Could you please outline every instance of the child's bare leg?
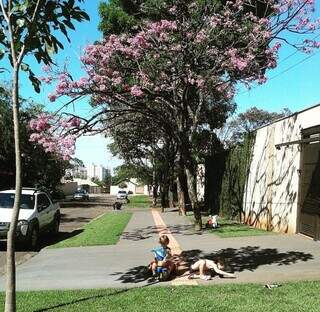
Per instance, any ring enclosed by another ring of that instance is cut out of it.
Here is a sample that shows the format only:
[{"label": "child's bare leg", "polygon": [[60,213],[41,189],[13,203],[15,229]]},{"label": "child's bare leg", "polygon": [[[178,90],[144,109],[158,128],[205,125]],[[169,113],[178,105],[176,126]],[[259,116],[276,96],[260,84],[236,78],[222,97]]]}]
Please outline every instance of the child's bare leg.
[{"label": "child's bare leg", "polygon": [[194,271],[199,271],[199,274],[191,274],[189,278],[195,279],[200,278],[202,278],[200,277],[204,275],[203,274],[205,266],[205,260],[201,259],[203,260],[199,260],[192,265],[191,266],[191,270]]},{"label": "child's bare leg", "polygon": [[204,280],[208,280],[212,278],[210,277],[212,276],[208,275],[208,267],[206,266],[206,262],[204,259],[200,264],[199,268],[199,272],[200,278]]},{"label": "child's bare leg", "polygon": [[206,271],[206,265],[205,260],[201,260],[201,262],[199,266],[199,272],[200,276],[201,276],[205,275]]},{"label": "child's bare leg", "polygon": [[194,271],[199,271],[201,264],[205,262],[205,260],[199,260],[192,265],[191,266],[191,270]]},{"label": "child's bare leg", "polygon": [[156,262],[152,262],[151,265],[152,274],[155,275],[156,274],[157,264]]}]

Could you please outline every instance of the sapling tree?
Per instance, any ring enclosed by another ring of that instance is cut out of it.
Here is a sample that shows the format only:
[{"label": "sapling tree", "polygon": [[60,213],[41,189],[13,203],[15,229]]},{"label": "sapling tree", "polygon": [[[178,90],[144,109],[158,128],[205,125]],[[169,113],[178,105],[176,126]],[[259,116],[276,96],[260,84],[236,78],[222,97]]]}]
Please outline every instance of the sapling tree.
[{"label": "sapling tree", "polygon": [[31,67],[25,61],[28,56],[35,58],[39,63],[43,63],[49,65],[53,63],[52,57],[53,53],[57,53],[63,46],[57,35],[59,33],[63,34],[69,42],[68,29],[74,29],[73,20],[81,22],[89,19],[88,15],[77,6],[76,1],[32,0],[27,1],[21,0],[0,0],[0,44],[1,48],[0,53],[1,58],[6,57],[12,74],[12,104],[14,128],[16,177],[15,184],[16,189],[11,223],[7,238],[7,274],[5,310],[7,312],[16,310],[15,286],[15,235],[20,206],[21,188],[21,161],[19,115],[19,78],[21,70],[26,72],[36,92],[40,91],[40,82],[35,75]]},{"label": "sapling tree", "polygon": [[[277,66],[278,51],[284,41],[306,52],[319,46],[318,42],[306,39],[294,44],[284,35],[290,32],[304,34],[315,31],[319,23],[312,19],[314,2],[310,0],[212,1],[200,1],[165,0],[158,3],[165,18],[160,20],[142,23],[138,32],[116,35],[111,35],[101,42],[86,47],[82,59],[87,74],[77,81],[72,80],[67,72],[60,74],[55,93],[49,96],[52,101],[61,96],[90,95],[93,107],[100,108],[99,118],[108,118],[108,113],[138,112],[145,115],[171,134],[175,142],[186,173],[189,194],[195,217],[196,228],[201,229],[201,218],[196,185],[197,163],[194,151],[195,147],[193,143],[200,132],[206,129],[213,130],[222,126],[234,106],[233,100],[237,82],[249,85],[254,82],[261,84],[267,82],[266,71]],[[85,122],[99,127],[99,122],[91,120]]]}]

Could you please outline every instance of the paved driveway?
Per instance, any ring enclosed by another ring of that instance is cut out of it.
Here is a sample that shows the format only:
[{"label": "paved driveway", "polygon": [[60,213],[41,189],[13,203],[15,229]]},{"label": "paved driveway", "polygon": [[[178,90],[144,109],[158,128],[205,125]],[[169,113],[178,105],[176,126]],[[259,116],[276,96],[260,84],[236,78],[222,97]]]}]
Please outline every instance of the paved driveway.
[{"label": "paved driveway", "polygon": [[[40,250],[41,249],[58,241],[60,241],[79,233],[79,228],[90,221],[108,210],[112,209],[112,205],[116,197],[105,194],[92,194],[90,197],[90,201],[78,202],[67,200],[60,203],[61,209],[61,222],[59,235],[55,237],[45,236],[41,242]],[[34,256],[38,252],[24,251],[21,247],[17,246],[16,259],[16,264],[21,264]],[[0,274],[3,274],[5,270],[6,244],[6,240],[0,240]]]}]

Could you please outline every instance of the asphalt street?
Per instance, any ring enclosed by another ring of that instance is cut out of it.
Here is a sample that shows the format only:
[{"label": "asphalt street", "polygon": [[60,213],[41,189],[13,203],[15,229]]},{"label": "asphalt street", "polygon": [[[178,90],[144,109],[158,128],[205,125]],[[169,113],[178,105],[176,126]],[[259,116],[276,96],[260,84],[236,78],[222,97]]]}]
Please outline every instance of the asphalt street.
[{"label": "asphalt street", "polygon": [[[115,197],[107,194],[90,194],[90,201],[79,201],[65,200],[60,203],[61,209],[61,218],[60,231],[57,236],[53,237],[48,234],[44,235],[40,243],[39,251],[45,247],[79,233],[78,229],[93,219],[104,213],[108,210],[112,210],[112,205],[115,201]],[[28,260],[39,253],[26,250],[23,246],[17,245],[16,262],[18,265]],[[6,240],[0,240],[0,275],[4,274],[6,258]]]}]

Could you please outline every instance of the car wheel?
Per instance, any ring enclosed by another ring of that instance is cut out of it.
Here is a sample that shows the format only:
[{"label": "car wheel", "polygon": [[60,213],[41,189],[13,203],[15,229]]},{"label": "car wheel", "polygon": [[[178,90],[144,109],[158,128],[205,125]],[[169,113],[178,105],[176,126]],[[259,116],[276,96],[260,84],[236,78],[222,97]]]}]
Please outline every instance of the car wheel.
[{"label": "car wheel", "polygon": [[52,231],[50,231],[54,234],[60,233],[59,232],[60,221],[59,217],[56,216],[53,222],[52,227]]},{"label": "car wheel", "polygon": [[39,243],[39,231],[37,227],[38,226],[32,226],[32,227],[30,231],[29,242],[29,246],[31,249],[32,250],[36,251],[38,249]]}]

